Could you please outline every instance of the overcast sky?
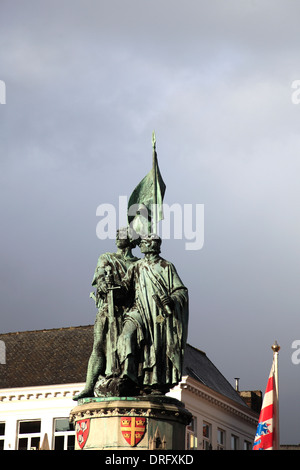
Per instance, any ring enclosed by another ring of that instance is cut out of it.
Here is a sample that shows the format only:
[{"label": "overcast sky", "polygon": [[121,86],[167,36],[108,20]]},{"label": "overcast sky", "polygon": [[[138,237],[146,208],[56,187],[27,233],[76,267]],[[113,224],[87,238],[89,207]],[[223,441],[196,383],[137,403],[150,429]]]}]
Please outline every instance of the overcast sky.
[{"label": "overcast sky", "polygon": [[174,263],[190,294],[189,343],[204,351],[230,382],[240,376],[240,389],[265,389],[272,361],[271,346],[276,339],[281,346],[279,363],[281,443],[300,443],[300,366],[292,363],[292,342],[300,338],[299,299],[300,259],[300,106],[292,101],[293,82],[300,79],[299,30],[300,5],[296,1],[216,0],[159,0],[59,0],[34,1],[0,0],[0,78],[6,87],[5,104],[0,104],[0,208],[1,214],[0,281],[1,333],[94,324],[96,310],[89,294],[98,256],[105,251],[115,251],[115,240],[100,240],[96,234],[98,206],[109,202],[118,209],[119,196],[129,196],[136,185],[152,167],[152,130],[156,132],[158,160],[166,187],[165,204],[204,206],[204,246],[198,250],[186,250],[186,240],[163,240],[162,256]]}]

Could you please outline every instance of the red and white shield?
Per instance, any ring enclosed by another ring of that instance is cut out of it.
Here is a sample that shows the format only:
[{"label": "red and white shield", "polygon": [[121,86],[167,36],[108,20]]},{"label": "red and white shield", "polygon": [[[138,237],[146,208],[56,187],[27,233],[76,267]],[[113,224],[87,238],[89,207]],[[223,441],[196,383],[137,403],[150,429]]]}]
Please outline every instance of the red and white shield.
[{"label": "red and white shield", "polygon": [[134,446],[138,444],[144,436],[146,428],[146,418],[136,417],[121,417],[121,431],[124,438],[130,446]]},{"label": "red and white shield", "polygon": [[90,419],[84,419],[76,422],[76,426],[75,428],[77,440],[78,444],[81,449],[83,448],[87,440],[89,434],[90,426]]}]

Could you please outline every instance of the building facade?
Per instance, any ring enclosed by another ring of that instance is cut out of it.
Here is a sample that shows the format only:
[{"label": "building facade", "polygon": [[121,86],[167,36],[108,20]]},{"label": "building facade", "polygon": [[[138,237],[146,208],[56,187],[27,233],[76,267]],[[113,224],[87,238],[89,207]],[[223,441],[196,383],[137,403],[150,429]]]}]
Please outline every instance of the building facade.
[{"label": "building facade", "polygon": [[[76,406],[73,398],[84,386],[87,365],[93,342],[93,325],[80,327],[4,334],[0,335],[0,340],[5,344],[6,356],[5,363],[0,364],[0,450],[26,450],[35,449],[70,450],[74,449],[75,433],[69,422],[70,410]],[[184,403],[186,408],[192,413],[193,419],[186,431],[186,449],[197,450],[247,450],[252,448],[258,420],[258,412],[251,409],[236,390],[230,384],[203,352],[187,344],[184,362],[182,381],[168,393]]]}]

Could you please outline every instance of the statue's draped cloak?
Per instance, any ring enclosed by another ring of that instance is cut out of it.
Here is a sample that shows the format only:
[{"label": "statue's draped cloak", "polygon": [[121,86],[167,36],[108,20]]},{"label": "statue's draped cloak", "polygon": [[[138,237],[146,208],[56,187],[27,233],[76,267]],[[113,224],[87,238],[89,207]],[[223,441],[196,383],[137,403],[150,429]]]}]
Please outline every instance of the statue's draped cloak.
[{"label": "statue's draped cloak", "polygon": [[[154,386],[158,384],[171,387],[179,382],[181,378],[184,350],[187,338],[188,316],[188,291],[181,281],[173,264],[158,256],[155,260],[142,259],[130,266],[123,280],[128,292],[135,291],[135,296],[133,306],[125,315],[125,322],[130,321],[135,324],[137,331],[137,342],[138,346],[136,358],[138,362],[138,379],[143,385]],[[170,315],[164,313],[154,300],[153,295],[160,297],[163,293],[170,296],[173,302],[172,311]],[[118,345],[119,356],[122,363],[130,353],[123,343],[121,334]],[[155,320],[160,315],[165,315],[164,321],[160,323]]]}]

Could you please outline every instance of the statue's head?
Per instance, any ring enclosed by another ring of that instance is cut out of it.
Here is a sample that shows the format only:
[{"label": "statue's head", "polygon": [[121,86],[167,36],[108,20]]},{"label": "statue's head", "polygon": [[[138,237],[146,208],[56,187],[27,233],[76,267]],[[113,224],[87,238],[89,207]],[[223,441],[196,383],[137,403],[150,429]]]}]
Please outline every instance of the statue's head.
[{"label": "statue's head", "polygon": [[116,235],[116,243],[119,248],[121,248],[130,247],[132,250],[136,246],[138,242],[138,237],[137,239],[136,235],[133,230],[129,227],[123,227],[119,229],[118,228]]},{"label": "statue's head", "polygon": [[142,252],[143,253],[150,253],[148,252],[156,253],[160,253],[160,251],[162,240],[157,234],[151,234],[149,235],[141,238],[139,245]]}]

